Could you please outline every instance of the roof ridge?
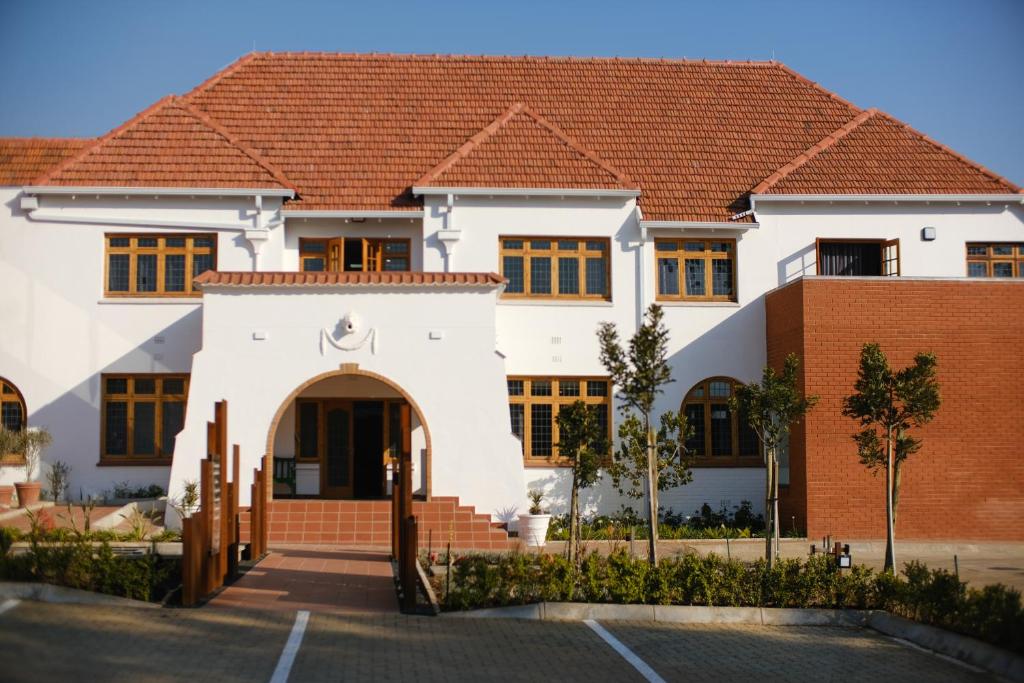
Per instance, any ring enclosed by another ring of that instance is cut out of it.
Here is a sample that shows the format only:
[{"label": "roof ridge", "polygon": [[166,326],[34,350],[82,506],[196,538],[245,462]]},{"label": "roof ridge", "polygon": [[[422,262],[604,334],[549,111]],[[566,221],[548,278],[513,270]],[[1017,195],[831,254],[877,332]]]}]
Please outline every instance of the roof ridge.
[{"label": "roof ridge", "polygon": [[[546,62],[634,62],[701,65],[746,66],[772,67],[781,64],[775,60],[738,60],[724,59],[720,60],[679,57],[611,56],[590,55],[584,56],[573,55],[487,54],[369,52],[307,51],[263,51],[246,53],[245,57],[257,56],[273,58],[310,56],[343,59],[372,58],[431,60],[447,59],[456,60],[483,60],[487,61],[516,60]],[[236,65],[232,64],[225,69],[225,73]]]},{"label": "roof ridge", "polygon": [[751,190],[751,194],[762,194],[776,184],[832,146],[879,112],[875,107],[863,111],[845,124],[826,136],[810,147],[802,152],[762,181]]},{"label": "roof ridge", "polygon": [[112,129],[105,134],[93,139],[92,144],[88,144],[81,150],[34,180],[32,185],[45,185],[57,174],[86,157],[107,141],[115,137],[132,126],[144,120],[163,107],[176,96],[168,95],[161,98],[120,125]]},{"label": "roof ridge", "polygon": [[7,141],[20,141],[59,142],[76,141],[87,142],[96,139],[93,137],[68,137],[46,136],[0,136],[0,142]]},{"label": "roof ridge", "polygon": [[236,72],[243,66],[259,57],[270,53],[252,51],[244,54],[240,57],[221,69],[186,93],[182,97],[187,100],[208,89],[224,78]]},{"label": "roof ridge", "polygon": [[1024,193],[1024,189],[1005,177],[974,161],[897,118],[883,111],[878,111],[879,115],[935,147],[951,155],[967,165],[997,181],[1004,183],[1013,188],[1015,193]]}]

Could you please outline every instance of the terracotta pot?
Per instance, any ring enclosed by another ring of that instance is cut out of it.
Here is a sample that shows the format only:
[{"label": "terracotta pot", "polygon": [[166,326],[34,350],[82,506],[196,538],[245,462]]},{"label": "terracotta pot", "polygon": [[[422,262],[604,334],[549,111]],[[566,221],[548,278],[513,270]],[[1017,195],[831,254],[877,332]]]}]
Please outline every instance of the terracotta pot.
[{"label": "terracotta pot", "polygon": [[2,485],[0,488],[0,507],[8,508],[11,506],[12,498],[14,491],[14,485]]},{"label": "terracotta pot", "polygon": [[41,486],[40,482],[19,482],[14,485],[17,490],[17,494],[19,505],[22,509],[38,502],[40,498]]}]

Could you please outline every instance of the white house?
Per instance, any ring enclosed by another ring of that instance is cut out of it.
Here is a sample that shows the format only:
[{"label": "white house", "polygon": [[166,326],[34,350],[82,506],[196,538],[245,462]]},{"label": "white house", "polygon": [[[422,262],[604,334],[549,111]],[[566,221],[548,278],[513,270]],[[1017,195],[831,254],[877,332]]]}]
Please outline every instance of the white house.
[{"label": "white house", "polygon": [[[276,485],[278,495],[370,499],[386,495],[388,467],[401,434],[400,405],[411,404],[416,490],[423,497],[451,497],[497,518],[525,505],[528,488],[544,487],[556,508],[565,507],[566,473],[557,460],[557,406],[583,398],[607,415],[610,436],[621,416],[598,356],[596,327],[610,320],[628,337],[653,301],[665,306],[673,377],[657,408],[684,410],[695,426],[693,483],[662,495],[662,505],[680,512],[748,500],[762,508],[763,467],[755,439],[725,404],[733,382],[755,380],[766,362],[764,294],[797,278],[813,276],[1021,277],[1024,273],[1024,196],[1019,188],[879,111],[858,108],[779,64],[650,60],[253,53],[184,95],[168,97],[96,140],[0,139],[0,405],[5,426],[45,425],[55,437],[46,459],[70,463],[73,496],[110,490],[115,482],[158,484],[176,495],[197,473],[215,400],[230,402],[229,441],[240,445],[245,475],[269,452],[295,481]],[[607,481],[587,494],[589,509],[613,512],[624,503]],[[21,473],[6,466],[0,484],[16,481]]]}]

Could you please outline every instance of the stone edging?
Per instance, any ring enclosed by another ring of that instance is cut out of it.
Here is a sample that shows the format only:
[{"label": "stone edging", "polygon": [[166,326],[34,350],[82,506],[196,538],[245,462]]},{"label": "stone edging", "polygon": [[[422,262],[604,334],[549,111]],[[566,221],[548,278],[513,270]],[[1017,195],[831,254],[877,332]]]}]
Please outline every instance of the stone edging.
[{"label": "stone edging", "polygon": [[645,621],[693,624],[744,624],[749,625],[866,627],[888,636],[895,637],[936,653],[950,657],[992,672],[1011,680],[1024,682],[1024,657],[972,638],[889,614],[880,610],[852,610],[734,607],[679,606],[553,602],[445,613],[444,618],[501,618],[564,621],[580,621],[586,619],[602,621]]},{"label": "stone edging", "polygon": [[0,582],[0,600],[15,598],[17,599],[51,603],[150,608],[159,609],[160,605],[153,603],[43,583],[15,582]]}]

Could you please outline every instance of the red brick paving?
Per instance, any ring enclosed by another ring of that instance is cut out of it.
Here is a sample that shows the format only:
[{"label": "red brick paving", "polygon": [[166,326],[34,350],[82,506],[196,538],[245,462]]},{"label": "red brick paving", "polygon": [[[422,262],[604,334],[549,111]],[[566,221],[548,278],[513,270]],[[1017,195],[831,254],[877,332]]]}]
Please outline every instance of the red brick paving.
[{"label": "red brick paving", "polygon": [[318,545],[284,545],[273,548],[268,556],[208,603],[209,607],[221,607],[292,611],[301,609],[317,612],[344,614],[393,613],[399,611],[391,566],[387,552],[349,547]]}]

